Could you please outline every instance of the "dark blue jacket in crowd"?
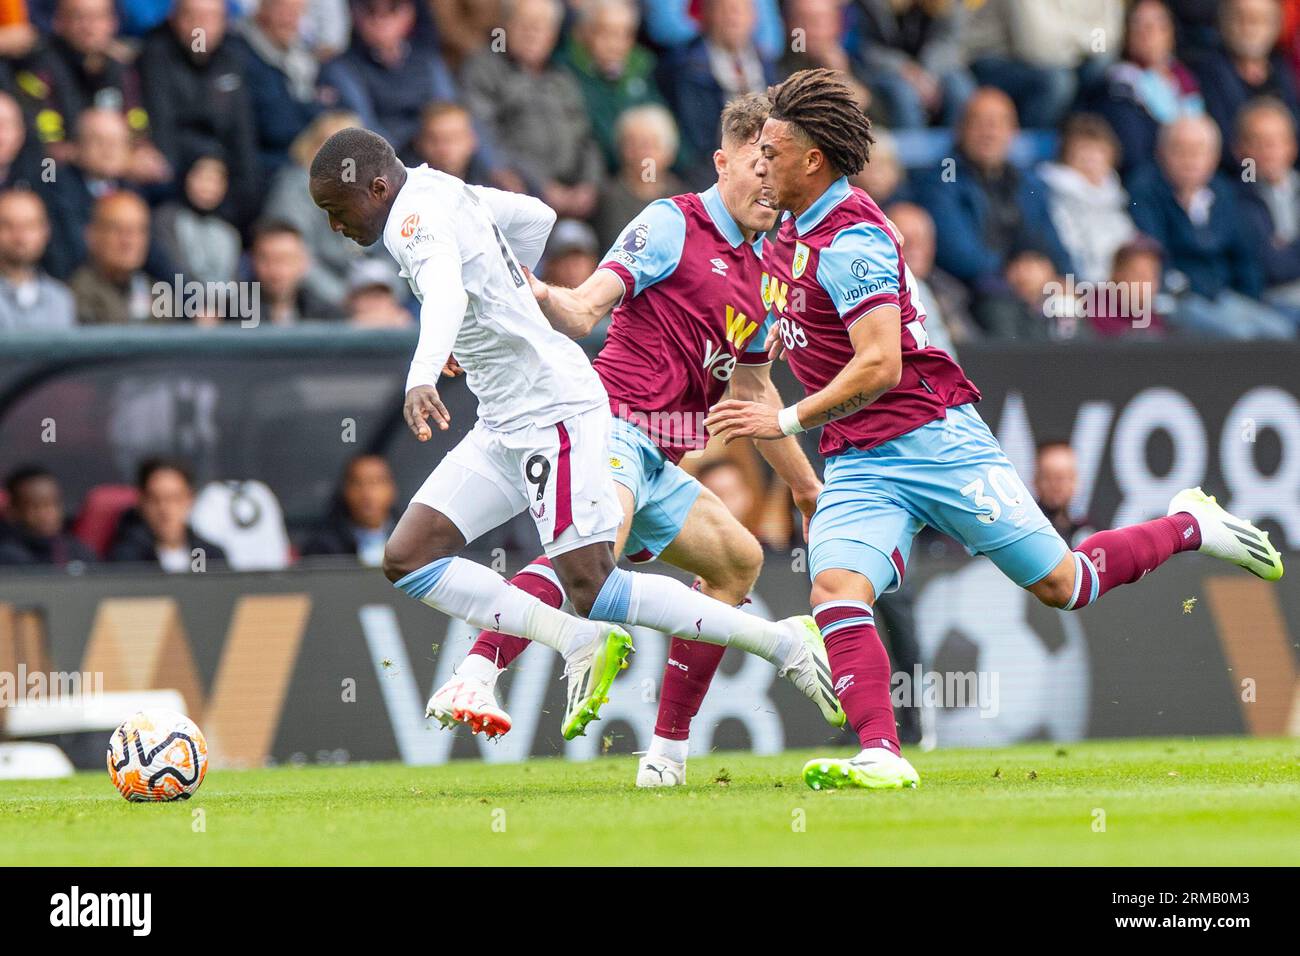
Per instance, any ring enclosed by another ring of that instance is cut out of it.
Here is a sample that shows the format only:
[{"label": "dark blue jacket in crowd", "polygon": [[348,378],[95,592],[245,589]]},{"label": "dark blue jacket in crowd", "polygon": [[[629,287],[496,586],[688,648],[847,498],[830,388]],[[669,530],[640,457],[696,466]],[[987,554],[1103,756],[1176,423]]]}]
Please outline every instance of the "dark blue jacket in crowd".
[{"label": "dark blue jacket in crowd", "polygon": [[263,60],[242,36],[236,35],[230,39],[231,46],[244,60],[244,72],[258,135],[259,153],[263,175],[269,177],[287,160],[288,150],[293,141],[315,118],[323,108],[317,100],[300,101],[292,95],[286,75],[279,69]]},{"label": "dark blue jacket in crowd", "polygon": [[1257,298],[1263,290],[1264,275],[1257,259],[1257,240],[1249,234],[1233,188],[1224,177],[1218,176],[1209,184],[1213,197],[1208,221],[1200,226],[1194,225],[1185,211],[1178,203],[1171,186],[1157,167],[1147,166],[1134,175],[1127,184],[1131,202],[1131,215],[1139,231],[1158,241],[1165,250],[1165,273],[1176,270],[1186,276],[1191,292],[1213,299],[1227,288]]},{"label": "dark blue jacket in crowd", "polygon": [[1237,72],[1225,51],[1220,49],[1208,52],[1190,66],[1197,77],[1207,112],[1219,127],[1223,140],[1223,163],[1225,170],[1235,166],[1231,145],[1235,136],[1236,119],[1247,102],[1261,95],[1272,95],[1281,100],[1290,111],[1295,122],[1300,126],[1300,103],[1290,69],[1280,55],[1274,54],[1271,60],[1271,70],[1268,83],[1262,88],[1250,89]]},{"label": "dark blue jacket in crowd", "polygon": [[[676,116],[683,142],[687,144],[689,156],[697,157],[700,167],[707,167],[705,178],[712,182],[714,174],[711,158],[720,138],[720,117],[729,97],[712,74],[707,47],[703,38],[699,38],[684,49],[661,58],[659,73],[660,87],[665,93]],[[765,82],[770,85],[776,82],[776,70],[772,60],[761,58]]]},{"label": "dark blue jacket in crowd", "polygon": [[1300,279],[1300,238],[1280,247],[1271,240],[1275,231],[1272,215],[1260,192],[1258,183],[1239,183],[1236,190],[1242,227],[1246,234],[1256,239],[1256,257],[1262,268],[1265,285],[1271,287]]},{"label": "dark blue jacket in crowd", "polygon": [[422,109],[432,101],[457,101],[457,86],[442,57],[436,49],[417,42],[412,44],[406,60],[395,69],[386,68],[374,59],[359,40],[355,38],[350,48],[323,68],[319,84],[338,99],[337,107],[358,113],[363,126],[384,136],[398,150],[404,149],[417,131]]},{"label": "dark blue jacket in crowd", "polygon": [[[918,178],[915,185],[917,195],[934,220],[938,238],[935,263],[944,271],[969,284],[1001,281],[1005,258],[1000,252],[989,247],[984,238],[990,203],[973,166],[960,153],[955,159],[951,174],[946,176],[942,165]],[[1062,244],[1050,217],[1046,187],[1038,176],[1030,170],[1018,169],[1017,203],[1023,220],[1023,228],[1018,248],[1012,251],[1036,250],[1046,254],[1061,274],[1070,272],[1072,268],[1069,255]]]}]

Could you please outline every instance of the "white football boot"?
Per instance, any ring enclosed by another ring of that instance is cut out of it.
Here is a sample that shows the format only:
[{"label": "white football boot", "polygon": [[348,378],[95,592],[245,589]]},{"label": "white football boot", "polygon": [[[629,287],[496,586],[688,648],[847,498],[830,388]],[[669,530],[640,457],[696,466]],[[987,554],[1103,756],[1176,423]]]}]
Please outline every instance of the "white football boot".
[{"label": "white football boot", "polygon": [[1181,490],[1170,500],[1167,515],[1183,512],[1191,514],[1199,526],[1201,534],[1200,552],[1232,563],[1267,581],[1277,581],[1283,576],[1282,556],[1269,540],[1269,536],[1250,523],[1233,515],[1218,504],[1214,496],[1207,495],[1198,487]]},{"label": "white football boot", "polygon": [[642,788],[679,786],[686,783],[686,762],[677,762],[660,755],[645,754],[641,757],[636,778],[636,786]]},{"label": "white football boot", "polygon": [[470,727],[472,734],[483,733],[490,739],[499,737],[510,731],[512,725],[511,718],[497,703],[491,686],[474,678],[454,675],[428,699],[425,716],[438,720],[444,729],[453,728],[458,724],[464,724]]},{"label": "white football boot", "polygon": [[778,670],[778,675],[789,679],[800,691],[817,705],[827,723],[835,727],[843,727],[846,721],[846,716],[834,691],[830,667],[823,638],[813,618],[805,615],[786,619],[780,623],[797,631],[802,644],[791,660]]},{"label": "white football boot", "polygon": [[805,783],[814,790],[849,788],[882,789],[903,789],[919,787],[919,774],[906,759],[887,748],[866,748],[850,759],[816,758],[805,764],[802,773]]}]

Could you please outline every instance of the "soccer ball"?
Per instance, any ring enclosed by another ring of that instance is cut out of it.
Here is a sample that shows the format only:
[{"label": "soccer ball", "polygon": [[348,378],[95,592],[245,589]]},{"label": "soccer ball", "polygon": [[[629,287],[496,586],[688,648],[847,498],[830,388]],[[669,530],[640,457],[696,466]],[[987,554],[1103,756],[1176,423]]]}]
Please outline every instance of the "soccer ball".
[{"label": "soccer ball", "polygon": [[152,802],[188,799],[201,785],[207,770],[207,746],[204,736],[196,724],[184,715],[172,711],[156,710],[135,714],[114,731],[107,750],[107,769],[113,784],[128,802]]}]

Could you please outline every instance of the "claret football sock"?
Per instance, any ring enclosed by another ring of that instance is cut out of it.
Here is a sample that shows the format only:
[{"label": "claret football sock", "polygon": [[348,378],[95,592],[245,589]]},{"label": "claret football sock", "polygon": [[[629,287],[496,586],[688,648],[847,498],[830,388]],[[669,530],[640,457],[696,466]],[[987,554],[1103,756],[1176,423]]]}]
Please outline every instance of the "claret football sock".
[{"label": "claret football sock", "polygon": [[705,595],[672,578],[656,574],[636,573],[616,568],[606,580],[589,615],[590,619],[643,626],[689,640],[736,647],[759,656],[780,667],[800,652],[802,632],[780,622],[767,621]]},{"label": "claret football sock", "polygon": [[1075,564],[1075,580],[1074,595],[1064,609],[1075,610],[1088,606],[1114,587],[1135,582],[1180,551],[1196,551],[1201,545],[1200,530],[1195,519],[1185,511],[1123,528],[1098,532],[1085,539],[1073,553]]},{"label": "claret football sock", "polygon": [[[663,739],[683,744],[688,740],[691,721],[698,713],[713,677],[726,651],[724,646],[672,637],[663,678],[655,728],[656,739]],[[665,752],[663,755],[680,763],[684,761],[686,755],[678,756]]]},{"label": "claret football sock", "polygon": [[812,610],[822,634],[831,668],[835,692],[863,748],[889,748],[896,754],[901,752],[890,694],[891,665],[887,653],[875,628],[873,611],[866,603],[845,600],[825,602]]},{"label": "claret football sock", "polygon": [[[540,555],[531,562],[511,579],[510,584],[532,595],[547,605],[558,609],[564,604],[565,596],[562,586],[548,558]],[[491,630],[483,630],[468,653],[473,656],[480,656],[490,661],[502,671],[527,648],[529,640],[513,635]]]},{"label": "claret football sock", "polygon": [[479,628],[515,634],[545,645],[568,657],[577,648],[591,641],[600,631],[594,622],[569,615],[547,605],[531,594],[517,587],[513,587],[491,569],[460,557],[450,557],[437,560],[405,576],[393,585],[428,605]]}]

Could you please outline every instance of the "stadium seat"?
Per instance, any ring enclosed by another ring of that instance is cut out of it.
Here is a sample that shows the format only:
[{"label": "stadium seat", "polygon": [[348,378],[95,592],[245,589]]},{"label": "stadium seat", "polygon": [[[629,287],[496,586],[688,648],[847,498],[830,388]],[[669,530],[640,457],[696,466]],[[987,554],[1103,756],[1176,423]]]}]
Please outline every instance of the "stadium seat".
[{"label": "stadium seat", "polygon": [[134,486],[122,484],[102,484],[93,487],[86,493],[81,510],[72,527],[72,533],[86,545],[102,557],[106,555],[122,514],[137,504],[138,492]]}]

